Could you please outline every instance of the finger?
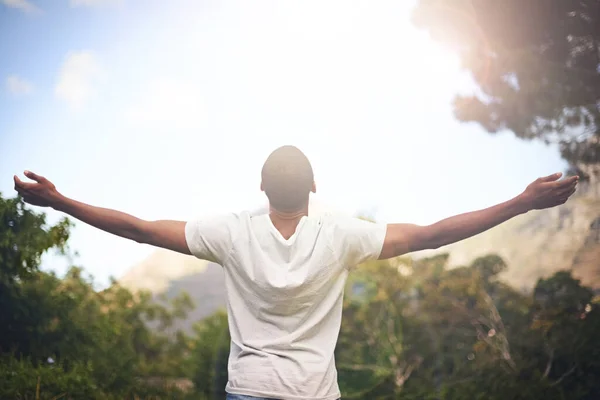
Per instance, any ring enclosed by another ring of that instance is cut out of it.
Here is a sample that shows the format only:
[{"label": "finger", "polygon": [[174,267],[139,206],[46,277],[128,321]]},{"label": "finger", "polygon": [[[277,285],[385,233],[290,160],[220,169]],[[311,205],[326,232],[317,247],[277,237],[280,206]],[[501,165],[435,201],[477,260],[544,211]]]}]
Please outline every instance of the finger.
[{"label": "finger", "polygon": [[31,187],[36,184],[24,182],[16,175],[14,175],[15,189],[15,190],[20,191],[25,190]]},{"label": "finger", "polygon": [[25,176],[39,183],[44,182],[46,179],[42,176],[34,173],[30,171],[26,170],[27,171],[24,171]]},{"label": "finger", "polygon": [[574,186],[576,185],[578,181],[578,177],[576,176],[571,176],[573,177],[566,178],[560,181],[551,182],[550,184],[554,186],[555,188],[560,189]]},{"label": "finger", "polygon": [[562,205],[565,202],[575,193],[576,189],[574,188],[572,189],[566,193],[559,196],[559,200]]},{"label": "finger", "polygon": [[562,175],[561,171],[548,176],[539,178],[538,180],[541,182],[552,182],[558,180]]},{"label": "finger", "polygon": [[24,182],[20,180],[20,178],[16,175],[14,175],[14,177],[15,189],[20,188],[22,188],[24,184]]},{"label": "finger", "polygon": [[561,192],[568,191],[577,187],[578,181],[576,180],[565,180],[565,182],[560,182],[556,187],[556,191]]}]

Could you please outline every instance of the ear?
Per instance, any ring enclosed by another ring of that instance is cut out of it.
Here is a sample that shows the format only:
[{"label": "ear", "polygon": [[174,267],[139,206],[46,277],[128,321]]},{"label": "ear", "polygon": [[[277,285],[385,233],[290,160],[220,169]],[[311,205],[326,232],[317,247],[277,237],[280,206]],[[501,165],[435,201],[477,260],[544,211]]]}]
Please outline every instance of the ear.
[{"label": "ear", "polygon": [[311,190],[312,193],[316,193],[316,184],[317,183],[313,182]]},{"label": "ear", "polygon": [[264,189],[262,181],[261,180],[260,189],[263,193],[264,191]]}]

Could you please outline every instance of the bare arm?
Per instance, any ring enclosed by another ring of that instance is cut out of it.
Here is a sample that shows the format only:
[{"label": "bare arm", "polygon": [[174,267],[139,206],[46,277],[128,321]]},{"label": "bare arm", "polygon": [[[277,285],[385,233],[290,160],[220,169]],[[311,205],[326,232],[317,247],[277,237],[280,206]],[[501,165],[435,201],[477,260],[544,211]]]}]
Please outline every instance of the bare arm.
[{"label": "bare arm", "polygon": [[575,191],[579,177],[571,177],[558,182],[561,174],[555,174],[538,180],[530,184],[522,194],[508,201],[488,208],[451,217],[427,226],[422,226],[411,224],[389,224],[380,259],[392,258],[407,253],[427,249],[435,249],[445,245],[460,241],[483,232],[508,220],[518,215],[526,213],[531,210],[548,208],[564,203]]},{"label": "bare arm", "polygon": [[36,182],[31,183],[22,181],[15,175],[15,190],[23,197],[25,201],[31,204],[46,207],[51,207],[67,214],[83,222],[102,230],[124,238],[186,254],[191,254],[185,238],[185,222],[168,220],[147,221],[119,211],[89,205],[66,197],[59,193],[53,184],[45,178],[30,172],[26,170],[25,175]]}]

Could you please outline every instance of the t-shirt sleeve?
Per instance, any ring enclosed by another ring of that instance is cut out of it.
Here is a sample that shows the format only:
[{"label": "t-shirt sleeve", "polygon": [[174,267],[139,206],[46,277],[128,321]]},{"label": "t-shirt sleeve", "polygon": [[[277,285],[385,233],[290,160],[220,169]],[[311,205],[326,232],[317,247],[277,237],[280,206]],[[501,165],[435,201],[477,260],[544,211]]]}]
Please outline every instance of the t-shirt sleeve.
[{"label": "t-shirt sleeve", "polygon": [[357,218],[347,217],[338,220],[336,224],[336,230],[334,240],[337,253],[343,263],[350,268],[367,261],[378,259],[382,250],[387,230],[387,224],[375,223]]},{"label": "t-shirt sleeve", "polygon": [[237,214],[228,214],[212,217],[197,218],[187,222],[185,228],[185,235],[187,244],[190,251],[197,258],[214,262],[222,265],[227,259],[232,250],[239,220]]}]

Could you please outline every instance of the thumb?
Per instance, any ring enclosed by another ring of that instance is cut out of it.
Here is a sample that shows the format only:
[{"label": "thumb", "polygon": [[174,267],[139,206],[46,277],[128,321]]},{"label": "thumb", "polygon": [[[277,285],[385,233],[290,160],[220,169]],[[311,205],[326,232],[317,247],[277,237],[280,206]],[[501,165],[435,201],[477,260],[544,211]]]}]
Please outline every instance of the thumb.
[{"label": "thumb", "polygon": [[558,180],[563,174],[560,172],[559,172],[548,176],[540,178],[539,181],[542,182],[552,182]]},{"label": "thumb", "polygon": [[27,189],[29,185],[33,185],[35,184],[23,182],[17,175],[14,175],[15,190],[26,189]]},{"label": "thumb", "polygon": [[30,171],[26,170],[27,171],[24,171],[25,176],[39,183],[45,181],[45,178]]}]

